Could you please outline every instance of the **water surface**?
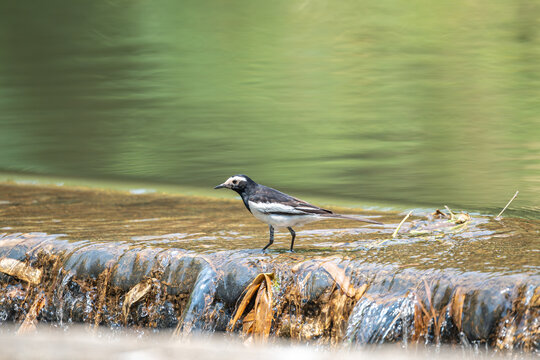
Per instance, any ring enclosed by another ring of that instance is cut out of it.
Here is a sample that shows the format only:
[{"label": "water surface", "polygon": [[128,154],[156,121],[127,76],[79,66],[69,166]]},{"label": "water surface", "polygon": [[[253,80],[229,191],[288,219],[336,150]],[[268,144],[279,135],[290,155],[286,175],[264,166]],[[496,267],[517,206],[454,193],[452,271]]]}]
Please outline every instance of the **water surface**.
[{"label": "water surface", "polygon": [[262,183],[301,195],[317,195],[358,204],[375,203],[403,207],[448,205],[496,214],[517,189],[522,193],[508,211],[523,217],[539,218],[540,180],[540,32],[540,5],[528,1],[496,2],[487,1],[440,3],[416,1],[400,3],[372,1],[292,1],[262,2],[132,1],[80,2],[56,0],[37,4],[5,2],[0,8],[0,170],[70,177],[135,180],[209,188],[235,173],[246,173]]},{"label": "water surface", "polygon": [[[0,184],[0,325],[15,325],[32,331],[34,320],[42,325],[68,329],[75,323],[83,323],[95,332],[101,325],[118,331],[136,331],[141,334],[175,329],[176,334],[224,332],[231,329],[227,326],[251,282],[265,273],[265,287],[272,289],[265,306],[252,305],[258,320],[269,321],[266,334],[299,342],[355,347],[367,344],[400,343],[405,347],[444,343],[464,351],[478,347],[520,352],[538,352],[539,339],[538,324],[540,298],[539,221],[504,216],[501,221],[489,216],[474,215],[461,225],[419,214],[411,217],[393,238],[392,233],[403,216],[395,212],[340,208],[331,209],[344,213],[354,213],[380,220],[384,225],[366,224],[341,220],[321,222],[296,228],[295,253],[288,253],[290,239],[287,231],[278,233],[274,244],[265,254],[260,250],[268,241],[268,227],[250,216],[241,201],[158,193],[122,192],[51,186]],[[249,314],[245,314],[237,331],[249,336]],[[260,287],[255,298],[262,297]]]},{"label": "water surface", "polygon": [[474,215],[465,227],[455,231],[431,232],[425,236],[409,232],[431,223],[425,216],[413,216],[405,223],[397,237],[391,236],[404,215],[393,212],[368,211],[356,209],[331,208],[337,212],[358,214],[380,221],[385,225],[368,224],[343,220],[327,220],[296,228],[295,254],[287,255],[291,237],[287,230],[277,232],[275,241],[267,255],[259,252],[268,241],[268,226],[249,214],[240,200],[222,200],[191,196],[177,196],[161,193],[138,195],[122,192],[43,186],[0,184],[0,234],[8,238],[32,239],[38,241],[68,240],[90,249],[99,244],[122,244],[121,249],[131,248],[143,250],[160,249],[180,249],[206,254],[237,252],[256,257],[273,257],[284,255],[286,260],[325,259],[338,259],[363,263],[428,270],[433,272],[484,273],[491,277],[509,274],[540,275],[539,246],[540,225],[538,221],[506,217],[499,221],[491,217]]}]

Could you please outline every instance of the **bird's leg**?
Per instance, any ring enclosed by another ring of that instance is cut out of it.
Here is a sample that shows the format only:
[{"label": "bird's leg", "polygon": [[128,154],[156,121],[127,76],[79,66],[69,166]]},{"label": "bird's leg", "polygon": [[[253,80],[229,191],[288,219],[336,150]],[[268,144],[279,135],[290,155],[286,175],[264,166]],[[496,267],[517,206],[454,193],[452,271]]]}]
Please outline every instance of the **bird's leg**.
[{"label": "bird's leg", "polygon": [[262,249],[263,253],[271,244],[272,246],[274,239],[274,229],[272,225],[269,225],[269,229],[270,235],[269,243]]},{"label": "bird's leg", "polygon": [[296,234],[294,230],[293,231],[292,227],[288,227],[288,229],[290,232],[292,236],[290,249],[291,253],[293,250],[294,242]]}]

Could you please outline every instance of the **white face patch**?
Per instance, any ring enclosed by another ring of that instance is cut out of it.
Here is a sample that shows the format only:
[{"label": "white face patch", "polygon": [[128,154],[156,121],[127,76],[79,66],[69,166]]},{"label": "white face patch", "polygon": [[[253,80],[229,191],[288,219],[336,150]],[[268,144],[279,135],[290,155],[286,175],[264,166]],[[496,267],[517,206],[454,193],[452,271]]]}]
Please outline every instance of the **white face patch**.
[{"label": "white face patch", "polygon": [[241,183],[242,182],[246,182],[246,179],[240,176],[232,176],[223,184],[230,186],[235,186]]}]

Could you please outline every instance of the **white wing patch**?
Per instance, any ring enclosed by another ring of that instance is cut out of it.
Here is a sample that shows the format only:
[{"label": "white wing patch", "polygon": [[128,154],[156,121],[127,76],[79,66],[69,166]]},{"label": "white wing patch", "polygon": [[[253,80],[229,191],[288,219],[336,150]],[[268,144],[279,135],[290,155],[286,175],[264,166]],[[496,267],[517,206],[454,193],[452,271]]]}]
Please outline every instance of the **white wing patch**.
[{"label": "white wing patch", "polygon": [[305,212],[300,209],[297,209],[291,206],[283,204],[275,203],[257,203],[250,201],[248,202],[251,209],[263,213],[279,213],[295,215],[296,214],[305,214]]}]

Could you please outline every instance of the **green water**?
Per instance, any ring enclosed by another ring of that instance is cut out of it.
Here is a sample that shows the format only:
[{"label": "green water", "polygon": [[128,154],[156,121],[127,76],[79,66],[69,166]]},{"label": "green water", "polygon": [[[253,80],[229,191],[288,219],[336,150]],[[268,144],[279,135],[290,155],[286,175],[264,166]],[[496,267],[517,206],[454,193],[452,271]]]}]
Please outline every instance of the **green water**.
[{"label": "green water", "polygon": [[50,1],[41,3],[3,2],[0,6],[0,171],[106,180],[143,181],[209,189],[234,173],[245,173],[262,183],[304,197],[319,196],[356,203],[377,203],[403,207],[436,207],[449,206],[497,214],[517,189],[521,192],[507,214],[540,218],[540,4],[527,1],[500,2],[356,1],[204,1],[110,1],[106,2]]}]

